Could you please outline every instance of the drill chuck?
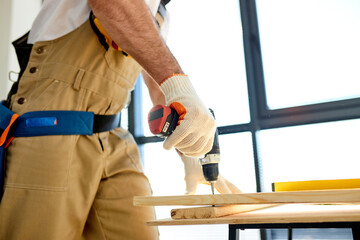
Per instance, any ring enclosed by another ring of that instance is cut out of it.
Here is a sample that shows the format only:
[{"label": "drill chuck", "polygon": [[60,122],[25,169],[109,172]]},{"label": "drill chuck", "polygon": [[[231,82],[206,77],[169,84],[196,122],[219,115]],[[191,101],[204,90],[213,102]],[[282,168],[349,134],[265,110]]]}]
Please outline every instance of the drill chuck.
[{"label": "drill chuck", "polygon": [[211,164],[206,164],[202,165],[203,174],[206,181],[211,183],[217,181],[219,173],[218,163],[213,163]]}]

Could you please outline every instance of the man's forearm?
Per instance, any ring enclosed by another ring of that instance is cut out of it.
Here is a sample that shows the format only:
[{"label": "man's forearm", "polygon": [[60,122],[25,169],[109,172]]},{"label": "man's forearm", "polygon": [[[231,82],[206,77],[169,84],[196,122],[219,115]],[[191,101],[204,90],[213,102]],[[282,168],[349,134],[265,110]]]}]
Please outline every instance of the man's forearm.
[{"label": "man's forearm", "polygon": [[143,72],[142,75],[145,83],[148,89],[149,95],[152,102],[154,106],[159,104],[164,105],[166,104],[165,97],[162,91],[160,90],[160,86],[145,72]]},{"label": "man's forearm", "polygon": [[161,37],[157,27],[144,0],[87,0],[94,13],[110,36],[119,46],[139,63],[152,77],[158,84],[174,73],[183,73],[177,61],[172,54]]}]

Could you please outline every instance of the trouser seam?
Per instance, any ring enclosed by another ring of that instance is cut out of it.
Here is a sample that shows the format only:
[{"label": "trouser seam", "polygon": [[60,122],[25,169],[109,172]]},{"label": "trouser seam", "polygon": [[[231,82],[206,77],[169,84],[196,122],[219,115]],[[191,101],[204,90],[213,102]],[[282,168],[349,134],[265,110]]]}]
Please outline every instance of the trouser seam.
[{"label": "trouser seam", "polygon": [[92,206],[92,207],[94,211],[95,216],[99,223],[101,232],[103,236],[104,240],[105,240],[109,239],[107,238],[103,227],[103,224],[102,224],[100,216],[99,216],[97,211],[95,207],[96,206]]}]

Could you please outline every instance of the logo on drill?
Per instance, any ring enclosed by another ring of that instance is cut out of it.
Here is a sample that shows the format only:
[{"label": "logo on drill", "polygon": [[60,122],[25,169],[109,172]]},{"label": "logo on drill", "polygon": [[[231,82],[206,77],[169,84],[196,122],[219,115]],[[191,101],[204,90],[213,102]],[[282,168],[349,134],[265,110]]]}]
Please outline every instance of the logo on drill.
[{"label": "logo on drill", "polygon": [[168,129],[170,125],[170,123],[168,122],[166,122],[162,130],[162,133],[163,131],[165,134]]}]

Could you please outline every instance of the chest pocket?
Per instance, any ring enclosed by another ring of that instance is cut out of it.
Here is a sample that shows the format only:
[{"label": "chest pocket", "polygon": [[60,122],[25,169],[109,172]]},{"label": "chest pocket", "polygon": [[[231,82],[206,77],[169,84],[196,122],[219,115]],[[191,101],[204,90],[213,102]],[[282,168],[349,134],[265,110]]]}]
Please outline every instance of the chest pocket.
[{"label": "chest pocket", "polygon": [[105,55],[105,59],[107,64],[109,68],[110,69],[121,76],[121,81],[125,81],[126,87],[130,90],[132,90],[135,84],[135,82],[142,69],[140,65],[132,58],[128,56],[123,55],[122,52],[116,50],[112,48],[110,48],[106,51]]}]

